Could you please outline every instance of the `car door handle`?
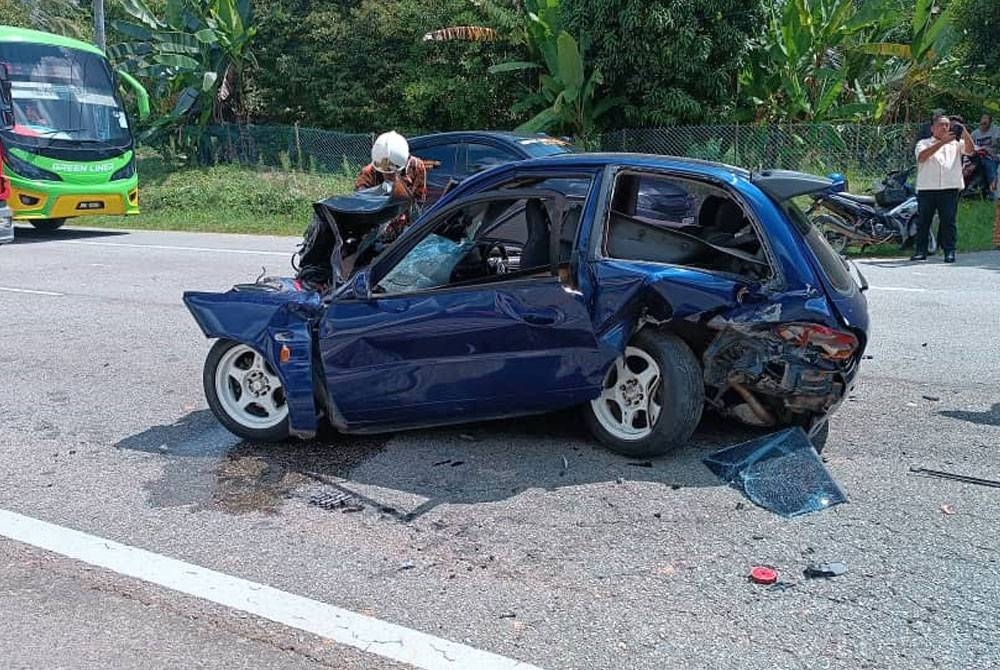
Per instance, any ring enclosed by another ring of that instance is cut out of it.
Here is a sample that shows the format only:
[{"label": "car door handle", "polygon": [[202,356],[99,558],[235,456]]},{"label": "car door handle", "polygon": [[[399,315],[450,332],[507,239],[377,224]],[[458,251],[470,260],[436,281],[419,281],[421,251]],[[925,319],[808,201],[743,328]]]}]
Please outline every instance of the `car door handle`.
[{"label": "car door handle", "polygon": [[556,310],[552,309],[543,309],[541,310],[524,310],[517,312],[520,319],[529,324],[534,325],[555,325],[559,320],[560,313]]}]

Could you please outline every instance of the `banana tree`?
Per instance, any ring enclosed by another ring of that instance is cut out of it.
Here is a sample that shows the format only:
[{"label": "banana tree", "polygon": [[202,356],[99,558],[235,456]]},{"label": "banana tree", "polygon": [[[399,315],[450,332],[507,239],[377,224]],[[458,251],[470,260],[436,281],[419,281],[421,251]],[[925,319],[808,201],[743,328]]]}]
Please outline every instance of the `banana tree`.
[{"label": "banana tree", "polygon": [[584,146],[594,143],[599,118],[623,102],[618,98],[599,98],[598,89],[603,83],[603,76],[599,68],[587,69],[585,62],[586,42],[581,46],[573,36],[563,28],[561,0],[524,0],[523,14],[487,1],[483,5],[486,12],[507,28],[503,34],[492,28],[467,26],[453,27],[431,32],[424,36],[424,41],[441,41],[451,39],[471,41],[494,41],[503,39],[526,50],[527,59],[502,63],[489,69],[491,74],[536,70],[539,74],[532,91],[511,110],[516,113],[535,112],[533,117],[516,129],[523,132],[554,131],[571,134]]},{"label": "banana tree", "polygon": [[[521,132],[536,132],[553,130],[571,133],[581,145],[589,148],[596,140],[597,120],[623,101],[618,98],[598,98],[597,89],[604,81],[600,68],[592,68],[588,75],[581,48],[576,41],[567,31],[560,31],[557,35],[545,42],[541,51],[545,60],[545,72],[539,76],[539,90],[526,98],[518,106],[523,109],[545,107],[529,120],[516,129]],[[540,68],[540,64],[528,62],[512,62],[491,67],[492,73]]]},{"label": "banana tree", "polygon": [[250,48],[256,32],[250,0],[167,0],[161,19],[141,0],[122,0],[122,8],[134,21],[113,21],[113,30],[129,39],[109,48],[109,55],[131,73],[155,83],[155,94],[169,104],[167,113],[154,124],[152,132],[169,128],[183,131],[186,125],[194,126],[187,135],[197,145],[207,124],[244,119],[241,87],[245,68],[254,62]]},{"label": "banana tree", "polygon": [[[909,120],[914,100],[929,92],[946,93],[962,99],[968,96],[958,85],[958,59],[951,57],[951,52],[959,37],[953,26],[951,7],[941,10],[937,0],[916,0],[908,42],[867,42],[856,47],[859,52],[889,59],[892,68],[879,82],[885,94],[886,100],[882,121]],[[920,109],[920,116],[926,111]]]},{"label": "banana tree", "polygon": [[855,0],[789,0],[772,10],[769,22],[740,77],[740,93],[746,104],[744,116],[760,121],[827,121],[863,118],[874,113],[874,103],[866,96],[862,79],[865,63],[852,63],[848,58],[852,38],[880,23],[891,20],[886,3],[879,0],[866,0],[859,12]]}]

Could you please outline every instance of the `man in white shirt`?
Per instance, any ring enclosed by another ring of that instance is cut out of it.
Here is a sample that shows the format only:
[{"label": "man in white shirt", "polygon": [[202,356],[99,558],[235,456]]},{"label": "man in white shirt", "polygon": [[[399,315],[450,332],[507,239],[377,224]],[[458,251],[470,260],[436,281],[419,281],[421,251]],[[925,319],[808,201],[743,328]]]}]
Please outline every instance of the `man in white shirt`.
[{"label": "man in white shirt", "polygon": [[932,127],[932,137],[920,140],[915,147],[917,162],[918,229],[915,244],[915,252],[910,260],[926,260],[929,230],[935,213],[939,216],[939,241],[946,263],[954,263],[957,238],[956,218],[960,191],[965,188],[962,170],[962,155],[970,155],[975,151],[972,138],[967,129],[961,127],[961,141],[952,131],[952,123],[946,115],[935,115]]}]

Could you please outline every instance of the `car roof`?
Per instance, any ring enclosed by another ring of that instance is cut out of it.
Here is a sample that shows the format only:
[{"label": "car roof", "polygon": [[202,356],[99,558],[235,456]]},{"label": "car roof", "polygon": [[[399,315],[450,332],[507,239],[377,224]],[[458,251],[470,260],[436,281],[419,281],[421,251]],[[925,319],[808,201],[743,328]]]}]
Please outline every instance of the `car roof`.
[{"label": "car roof", "polygon": [[528,167],[543,167],[564,168],[568,166],[598,168],[614,165],[644,169],[675,170],[713,176],[729,181],[734,178],[751,179],[751,172],[746,169],[716,162],[690,158],[652,154],[604,152],[602,153],[568,153],[533,159],[508,166],[511,169],[522,169]]},{"label": "car roof", "polygon": [[420,135],[409,139],[408,142],[411,146],[417,144],[434,144],[454,142],[462,142],[480,140],[491,140],[498,141],[504,144],[519,144],[521,140],[549,137],[543,134],[522,134],[509,131],[450,131]]}]

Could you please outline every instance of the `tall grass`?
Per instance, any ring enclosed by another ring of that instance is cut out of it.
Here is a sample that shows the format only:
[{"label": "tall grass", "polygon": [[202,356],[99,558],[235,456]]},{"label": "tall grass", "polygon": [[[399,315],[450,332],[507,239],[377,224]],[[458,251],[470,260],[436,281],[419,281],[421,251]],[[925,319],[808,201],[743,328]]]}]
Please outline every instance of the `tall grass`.
[{"label": "tall grass", "polygon": [[173,165],[155,155],[138,160],[141,214],[129,217],[83,217],[71,220],[74,225],[99,227],[285,235],[300,235],[310,221],[313,202],[334,194],[352,190],[352,180],[345,174],[317,174],[222,165],[206,168],[190,168]]}]

